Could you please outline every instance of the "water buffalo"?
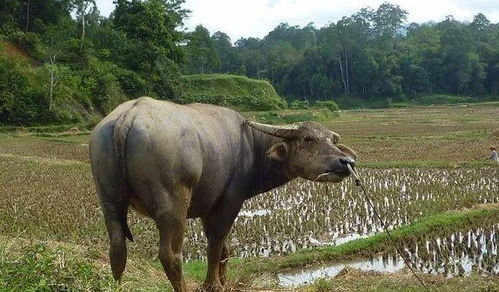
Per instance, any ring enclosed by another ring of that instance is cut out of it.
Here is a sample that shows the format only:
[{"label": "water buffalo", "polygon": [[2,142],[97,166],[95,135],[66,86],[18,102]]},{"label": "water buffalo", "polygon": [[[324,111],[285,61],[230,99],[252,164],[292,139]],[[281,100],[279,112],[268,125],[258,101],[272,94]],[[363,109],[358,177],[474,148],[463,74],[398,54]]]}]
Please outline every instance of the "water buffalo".
[{"label": "water buffalo", "polygon": [[132,235],[127,224],[127,214],[130,204],[136,211],[153,219],[160,233],[159,258],[175,291],[187,291],[182,271],[182,246],[186,219],[201,217],[208,241],[208,269],[203,288],[212,291],[222,291],[225,283],[226,260],[230,256],[225,239],[245,200],[284,184],[298,177],[325,182],[339,182],[349,175],[347,164],[354,164],[356,156],[353,150],[339,143],[339,135],[314,122],[307,122],[284,126],[274,126],[248,121],[235,111],[221,107],[203,104],[181,105],[145,97],[123,103],[96,126],[92,133],[89,145],[92,171],[99,197],[110,241],[109,257],[113,275],[116,280],[120,279],[125,266],[127,253],[125,238],[132,240]]}]

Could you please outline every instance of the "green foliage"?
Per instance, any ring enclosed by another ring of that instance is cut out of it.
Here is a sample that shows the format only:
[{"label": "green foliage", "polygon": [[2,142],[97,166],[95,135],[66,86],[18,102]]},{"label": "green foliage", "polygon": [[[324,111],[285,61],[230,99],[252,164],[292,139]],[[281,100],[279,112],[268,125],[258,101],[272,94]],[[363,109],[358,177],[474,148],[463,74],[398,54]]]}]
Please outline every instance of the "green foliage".
[{"label": "green foliage", "polygon": [[472,97],[463,96],[441,95],[425,95],[427,96],[422,96],[413,100],[414,103],[419,104],[425,105],[438,104],[452,104],[463,103],[476,102],[476,99],[470,98]]},{"label": "green foliage", "polygon": [[216,54],[217,52],[218,58],[220,63],[219,72],[222,73],[236,72],[237,75],[245,75],[246,71],[237,73],[237,55],[233,49],[230,37],[226,34],[219,31],[214,33],[211,37]]},{"label": "green foliage", "polygon": [[418,96],[435,94],[442,95],[448,94],[462,96],[497,96],[499,89],[499,52],[497,45],[499,41],[498,26],[493,24],[482,14],[478,14],[471,23],[457,21],[449,17],[437,23],[403,25],[407,18],[407,12],[396,5],[383,3],[376,9],[364,8],[350,16],[321,28],[316,28],[310,24],[304,27],[292,26],[286,23],[279,24],[262,39],[250,38],[239,39],[233,47],[229,45],[230,41],[222,32],[216,32],[211,38],[217,42],[216,48],[222,65],[218,72],[226,72],[270,80],[279,94],[284,96],[291,102],[296,99],[304,99],[310,102],[323,99],[327,96],[334,96],[349,108],[392,106],[392,100],[397,101],[417,98]]},{"label": "green foliage", "polygon": [[50,248],[47,244],[36,244],[36,245],[24,247],[14,255],[6,251],[4,247],[0,248],[0,290],[5,291],[101,291],[108,290],[114,286],[114,282],[108,273],[103,273],[86,260],[73,256],[71,251],[61,247]]},{"label": "green foliage", "polygon": [[273,110],[285,107],[285,101],[279,97],[272,86],[267,81],[257,80],[235,75],[211,74],[200,74],[196,75],[187,75],[183,77],[187,84],[187,92],[183,98],[178,101],[185,103],[202,102],[235,107],[244,110]]},{"label": "green foliage", "polygon": [[[116,10],[109,19],[99,17],[94,0],[68,0],[22,1],[10,0],[0,14],[10,15],[0,21],[0,94],[0,124],[27,125],[62,123],[94,123],[97,116],[106,114],[123,101],[145,95],[166,99],[179,99],[183,93],[179,67],[183,60],[183,52],[179,45],[184,35],[177,30],[187,12],[180,7],[184,0],[117,1]],[[72,12],[76,19],[71,18]]]},{"label": "green foliage", "polygon": [[311,108],[324,109],[328,110],[333,113],[339,111],[339,108],[337,104],[332,100],[317,100],[312,103],[311,103],[307,100],[293,100],[290,105],[290,108],[295,109],[309,109]]},{"label": "green foliage", "polygon": [[290,108],[295,109],[306,109],[310,108],[310,104],[308,100],[293,100],[290,105]]},{"label": "green foliage", "polygon": [[331,281],[325,278],[319,278],[318,280],[313,283],[313,288],[314,286],[315,291],[320,292],[327,292],[332,291],[334,286],[332,285]]},{"label": "green foliage", "polygon": [[336,103],[332,100],[326,100],[324,101],[317,101],[315,102],[315,106],[318,107],[325,108],[332,112],[336,112],[339,111],[339,107],[337,103]]},{"label": "green foliage", "polygon": [[48,111],[48,106],[47,101],[39,89],[31,88],[28,79],[17,67],[14,61],[0,57],[0,123],[17,125],[21,125],[27,123],[33,123],[40,120],[50,119]]},{"label": "green foliage", "polygon": [[180,8],[183,0],[166,1],[162,0],[148,0],[144,1],[118,1],[113,19],[114,29],[126,35],[129,41],[123,53],[127,56],[121,60],[125,68],[138,72],[144,79],[150,80],[151,86],[157,97],[164,99],[179,98],[179,80],[180,76],[179,67],[184,61],[184,53],[177,44],[183,40],[183,35],[175,29],[182,24],[182,19],[186,16],[186,11]]},{"label": "green foliage", "polygon": [[185,48],[188,58],[188,65],[190,73],[211,73],[218,71],[220,64],[220,60],[215,48],[213,40],[210,37],[208,30],[201,25],[195,27],[195,31],[189,34],[188,38],[188,42]]},{"label": "green foliage", "polygon": [[[338,108],[331,102],[326,104],[321,101],[334,95],[334,101],[343,108],[350,108],[407,106],[411,100],[418,104],[437,104],[462,102],[474,99],[497,99],[499,90],[499,26],[490,22],[484,14],[478,13],[471,22],[460,22],[449,16],[440,22],[404,25],[408,13],[395,4],[383,3],[377,9],[365,8],[319,29],[311,24],[302,27],[281,23],[261,39],[251,37],[238,39],[234,45],[226,33],[218,31],[211,35],[201,24],[187,34],[180,29],[189,11],[182,8],[183,0],[115,0],[115,9],[109,18],[99,16],[94,0],[53,0],[39,1],[3,0],[0,15],[0,70],[4,76],[0,76],[0,124],[31,125],[37,124],[94,122],[124,100],[146,95],[161,99],[183,102],[207,102],[249,110],[268,110],[284,108],[286,104],[277,94],[286,97],[292,108],[322,107],[334,112]],[[268,81],[267,85],[248,86],[240,79],[228,79],[218,82],[201,78],[181,77],[181,73],[219,73],[240,75]],[[310,104],[294,102],[298,99],[307,100]],[[229,84],[228,89],[219,84]]]},{"label": "green foliage", "polygon": [[139,92],[145,90],[144,81],[133,72],[119,67],[110,62],[103,62],[95,58],[90,58],[85,78],[87,85],[90,90],[90,94],[94,105],[99,108],[101,112],[108,113],[112,110],[119,104],[127,100],[127,95],[123,90],[127,90],[129,94]]}]

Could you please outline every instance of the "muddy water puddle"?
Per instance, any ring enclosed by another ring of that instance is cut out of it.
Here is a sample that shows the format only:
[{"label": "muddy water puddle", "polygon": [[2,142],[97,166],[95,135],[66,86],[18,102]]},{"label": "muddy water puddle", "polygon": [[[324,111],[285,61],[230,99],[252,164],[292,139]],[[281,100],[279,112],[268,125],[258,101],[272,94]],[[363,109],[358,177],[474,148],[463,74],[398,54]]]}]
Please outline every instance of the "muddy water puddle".
[{"label": "muddy water puddle", "polygon": [[[356,238],[366,237],[382,230],[360,190],[348,179],[339,184],[321,184],[299,179],[266,193],[256,196],[245,203],[229,235],[229,241],[232,255],[238,257],[273,256],[289,254],[299,249],[325,245],[337,245]],[[405,225],[425,216],[449,210],[459,209],[482,203],[499,203],[499,168],[490,168],[468,169],[453,169],[360,169],[361,176],[374,204],[379,211],[383,220],[390,229]],[[184,248],[186,259],[206,259],[206,241],[201,224],[196,220],[189,220]],[[154,257],[157,250],[153,249],[151,253]]]},{"label": "muddy water puddle", "polygon": [[[434,275],[443,275],[447,277],[464,276],[474,273],[488,275],[499,275],[498,236],[499,224],[486,228],[479,228],[462,232],[457,232],[445,237],[437,237],[429,239],[418,239],[417,242],[405,243],[403,249],[413,268],[421,272]],[[329,265],[312,266],[283,273],[277,275],[276,280],[281,287],[291,287],[309,284],[320,278],[331,278],[336,276],[345,268],[352,268],[364,271],[372,271],[388,273],[398,272],[407,267],[402,258],[392,252],[375,255],[370,258],[359,259],[351,261],[336,262]]]}]

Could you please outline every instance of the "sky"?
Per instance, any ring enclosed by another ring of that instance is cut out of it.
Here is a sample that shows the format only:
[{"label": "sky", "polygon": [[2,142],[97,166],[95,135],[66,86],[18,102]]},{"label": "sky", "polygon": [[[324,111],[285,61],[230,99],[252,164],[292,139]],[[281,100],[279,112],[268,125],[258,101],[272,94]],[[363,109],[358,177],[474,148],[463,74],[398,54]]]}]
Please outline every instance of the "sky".
[{"label": "sky", "polygon": [[[285,22],[291,25],[304,26],[312,22],[318,28],[340,19],[344,16],[349,16],[355,13],[363,7],[370,7],[375,9],[387,0],[270,0],[185,0],[184,8],[191,10],[190,16],[185,22],[185,29],[192,31],[196,25],[201,24],[212,33],[219,31],[226,32],[234,42],[242,37],[253,37],[262,38],[279,24]],[[453,15],[458,21],[471,21],[474,15],[480,12],[484,13],[490,21],[495,23],[499,22],[499,0],[389,0],[390,4],[395,4],[408,11],[408,22],[442,21],[447,15]],[[111,0],[95,0],[102,15],[108,16],[114,8]]]}]

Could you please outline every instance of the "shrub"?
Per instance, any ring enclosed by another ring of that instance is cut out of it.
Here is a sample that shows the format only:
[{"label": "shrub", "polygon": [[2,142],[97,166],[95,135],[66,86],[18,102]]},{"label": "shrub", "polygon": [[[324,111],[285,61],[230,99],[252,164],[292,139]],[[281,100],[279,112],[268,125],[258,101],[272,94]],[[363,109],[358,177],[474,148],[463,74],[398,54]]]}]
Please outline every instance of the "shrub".
[{"label": "shrub", "polygon": [[117,68],[115,74],[120,86],[124,91],[129,98],[134,98],[145,95],[148,91],[148,87],[146,81],[140,77],[140,75],[133,71],[121,68]]},{"label": "shrub", "polygon": [[293,100],[290,105],[291,108],[294,109],[308,109],[310,108],[310,104],[308,100]]},{"label": "shrub", "polygon": [[17,69],[14,62],[0,57],[0,119],[1,123],[17,125],[30,124],[42,120],[51,120],[46,101],[42,93],[37,89],[30,88],[26,77]]},{"label": "shrub", "polygon": [[106,61],[101,61],[96,58],[89,58],[89,66],[84,77],[86,82],[85,87],[89,89],[91,93],[93,102],[100,110],[104,114],[108,113],[121,103],[127,100],[126,95],[122,92],[119,81],[114,73],[120,69],[115,65]]},{"label": "shrub", "polygon": [[325,108],[334,113],[335,112],[339,111],[339,106],[332,100],[328,100],[324,101],[316,101],[315,104],[318,107]]}]

